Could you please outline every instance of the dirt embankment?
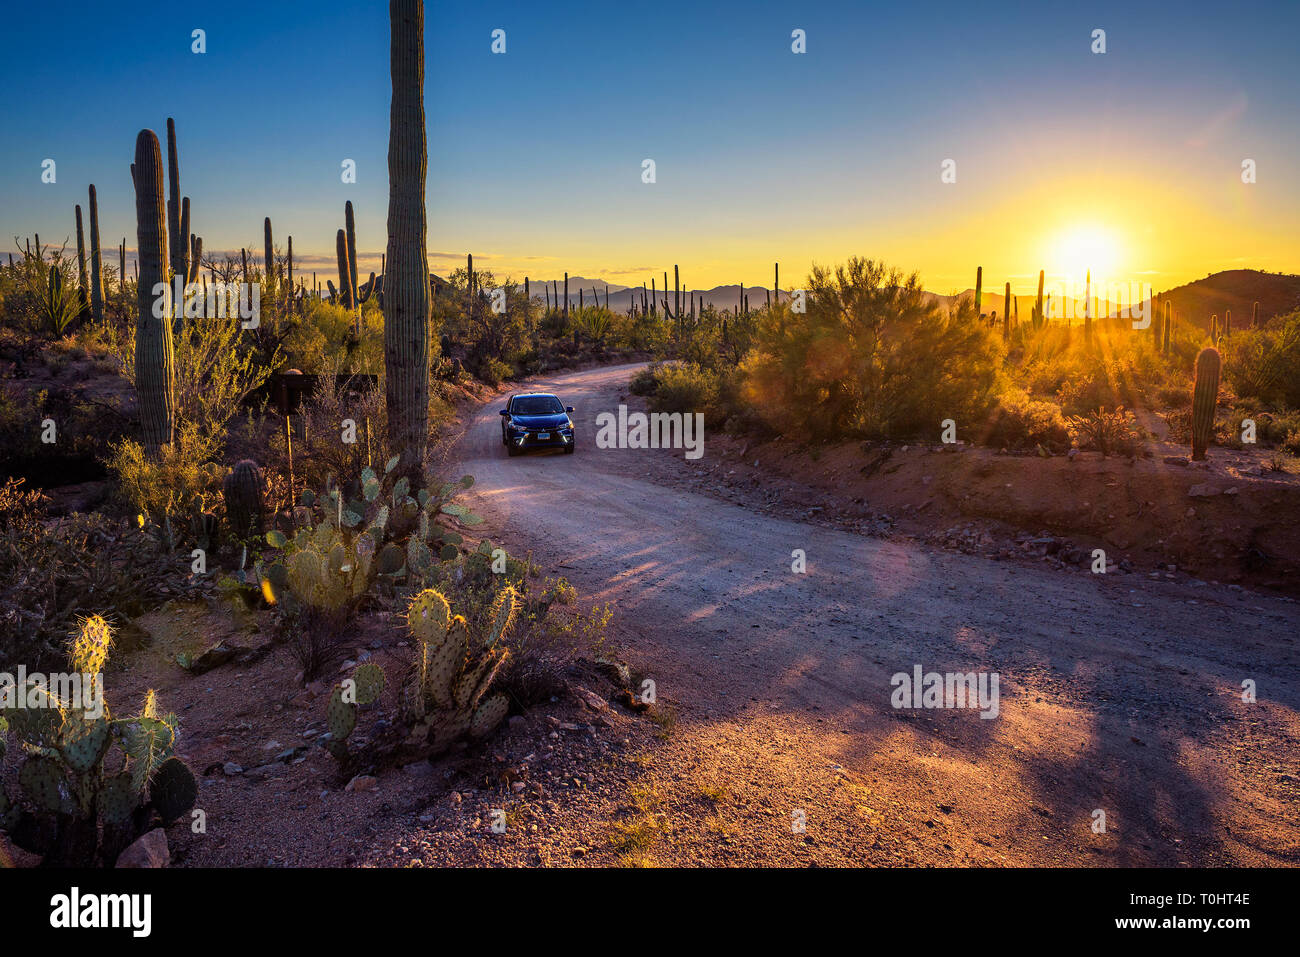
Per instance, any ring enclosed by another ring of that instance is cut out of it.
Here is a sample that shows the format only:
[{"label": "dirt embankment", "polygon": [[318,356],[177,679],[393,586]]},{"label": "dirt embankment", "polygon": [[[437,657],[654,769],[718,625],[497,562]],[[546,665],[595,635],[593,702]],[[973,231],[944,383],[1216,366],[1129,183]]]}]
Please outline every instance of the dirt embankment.
[{"label": "dirt embankment", "polygon": [[676,478],[684,484],[775,513],[885,535],[896,535],[1001,558],[1029,557],[1060,565],[1092,567],[1094,547],[1105,550],[1107,561],[1123,569],[1184,575],[1212,581],[1300,594],[1300,475],[1267,470],[1267,452],[1214,449],[1206,462],[1189,462],[1186,449],[1166,442],[1151,442],[1150,457],[1131,460],[1087,451],[1049,457],[1005,453],[963,445],[848,442],[813,448],[784,439],[765,442],[749,438],[710,434],[707,441],[713,466],[702,470],[677,459]]}]

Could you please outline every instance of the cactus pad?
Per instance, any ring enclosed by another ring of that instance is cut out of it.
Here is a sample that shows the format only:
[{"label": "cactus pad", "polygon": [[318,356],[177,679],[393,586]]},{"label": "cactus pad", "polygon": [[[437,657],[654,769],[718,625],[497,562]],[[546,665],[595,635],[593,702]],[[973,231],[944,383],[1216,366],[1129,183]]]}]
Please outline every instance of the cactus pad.
[{"label": "cactus pad", "polygon": [[327,722],[333,741],[341,742],[347,739],[355,728],[357,721],[357,706],[343,701],[342,688],[336,686],[332,694],[327,707]]},{"label": "cactus pad", "polygon": [[180,758],[170,757],[160,765],[150,785],[150,798],[153,805],[165,823],[170,823],[185,814],[193,807],[198,795],[198,784],[190,768]]},{"label": "cactus pad", "polygon": [[353,676],[356,683],[356,696],[358,705],[368,705],[377,700],[382,693],[385,685],[385,673],[381,667],[372,663],[366,663],[357,668]]},{"label": "cactus pad", "polygon": [[470,723],[469,734],[475,738],[483,738],[492,732],[504,719],[508,711],[508,700],[504,695],[498,694],[491,697],[481,703],[474,713]]}]

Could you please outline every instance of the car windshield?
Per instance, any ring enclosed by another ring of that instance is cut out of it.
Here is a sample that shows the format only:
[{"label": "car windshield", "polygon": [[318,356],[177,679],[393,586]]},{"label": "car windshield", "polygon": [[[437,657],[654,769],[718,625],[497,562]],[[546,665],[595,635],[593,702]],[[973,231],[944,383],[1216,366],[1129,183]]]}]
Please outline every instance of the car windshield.
[{"label": "car windshield", "polygon": [[565,411],[557,397],[549,395],[517,396],[512,403],[510,412],[516,415],[538,415],[560,413]]}]

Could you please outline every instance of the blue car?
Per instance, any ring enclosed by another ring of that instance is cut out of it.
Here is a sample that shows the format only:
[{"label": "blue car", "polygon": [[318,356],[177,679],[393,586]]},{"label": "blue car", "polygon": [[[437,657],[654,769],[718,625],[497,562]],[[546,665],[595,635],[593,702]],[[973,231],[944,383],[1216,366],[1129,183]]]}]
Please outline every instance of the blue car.
[{"label": "blue car", "polygon": [[510,395],[506,408],[500,410],[503,443],[511,457],[531,449],[542,448],[562,448],[566,454],[572,454],[575,448],[574,425],[572,418],[573,408],[564,406],[555,394],[539,393]]}]

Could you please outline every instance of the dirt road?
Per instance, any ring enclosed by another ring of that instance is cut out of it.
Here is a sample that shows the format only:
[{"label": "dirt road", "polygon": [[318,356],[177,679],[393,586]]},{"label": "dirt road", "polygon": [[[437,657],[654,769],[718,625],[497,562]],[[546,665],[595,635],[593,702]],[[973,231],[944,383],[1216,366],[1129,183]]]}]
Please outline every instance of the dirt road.
[{"label": "dirt road", "polygon": [[[578,453],[507,457],[500,440],[497,399],[474,413],[454,457],[477,481],[473,495],[494,536],[533,550],[548,572],[568,576],[585,600],[613,603],[618,644],[655,682],[659,701],[677,720],[645,757],[646,783],[633,800],[655,831],[643,853],[655,863],[771,864],[1292,865],[1300,862],[1300,605],[1221,586],[1153,582],[1134,574],[1085,575],[1007,564],[813,526],[657,483],[675,451],[596,448],[596,414],[616,410],[634,365],[585,371],[529,383],[577,407]],[[998,674],[1000,695],[995,719],[973,708],[905,709],[891,706],[892,675],[925,672]],[[791,570],[796,548],[806,554],[806,573]],[[1243,702],[1243,682],[1254,682],[1258,703]],[[704,456],[690,467],[717,465],[706,441]]]}]

